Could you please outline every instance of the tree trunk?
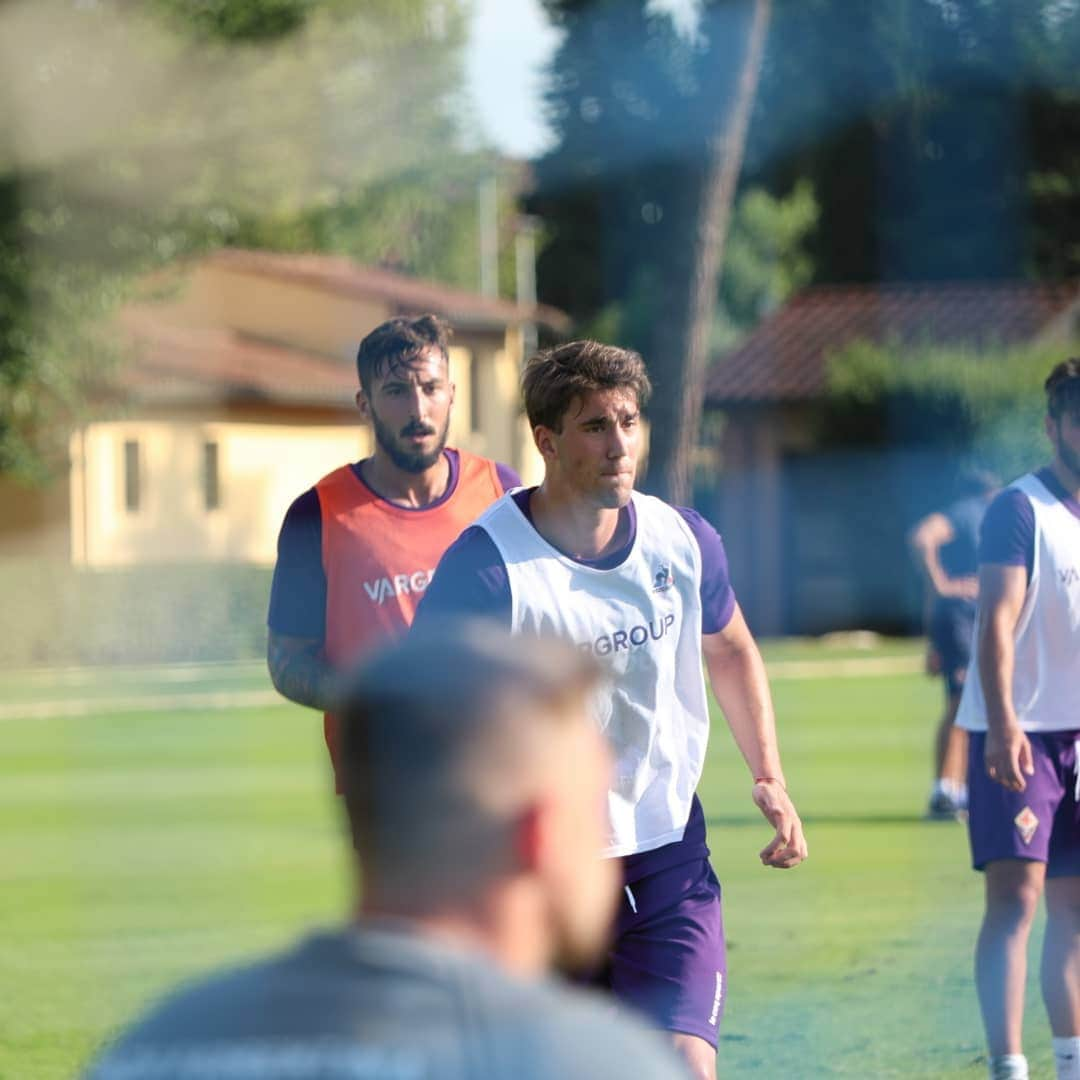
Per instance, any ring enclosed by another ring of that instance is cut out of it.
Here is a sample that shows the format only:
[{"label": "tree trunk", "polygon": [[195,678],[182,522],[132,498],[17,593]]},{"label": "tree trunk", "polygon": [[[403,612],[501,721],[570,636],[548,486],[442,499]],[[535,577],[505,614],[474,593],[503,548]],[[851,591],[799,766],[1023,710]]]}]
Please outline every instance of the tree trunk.
[{"label": "tree trunk", "polygon": [[[755,0],[742,65],[729,109],[718,109],[718,130],[708,140],[689,249],[690,266],[680,274],[675,264],[667,280],[682,293],[672,298],[673,321],[657,333],[650,365],[656,392],[650,412],[651,432],[646,488],[674,504],[690,504],[692,456],[701,424],[710,330],[715,307],[717,282],[741,167],[749,122],[758,85],[771,11],[771,0]],[[679,261],[686,251],[674,246],[670,258]]]}]

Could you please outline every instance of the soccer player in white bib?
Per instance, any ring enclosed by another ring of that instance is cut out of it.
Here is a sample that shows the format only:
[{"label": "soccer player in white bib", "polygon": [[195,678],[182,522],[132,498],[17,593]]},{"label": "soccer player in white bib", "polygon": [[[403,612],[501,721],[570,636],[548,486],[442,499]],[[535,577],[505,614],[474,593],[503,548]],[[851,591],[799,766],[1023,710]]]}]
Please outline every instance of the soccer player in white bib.
[{"label": "soccer player in white bib", "polygon": [[1048,405],[1045,428],[1055,454],[1049,466],[1019,478],[993,501],[983,521],[979,557],[979,604],[975,651],[956,721],[971,733],[969,773],[969,827],[974,867],[985,872],[986,907],[976,949],[976,981],[990,1055],[990,1075],[997,1080],[1024,1080],[1030,1075],[1021,1045],[1028,936],[1039,899],[1046,893],[1047,925],[1041,971],[1042,994],[1051,1025],[1058,1080],[1080,1080],[1080,650],[1080,358],[1057,364],[1045,383]]},{"label": "soccer player in white bib", "polygon": [[714,1079],[718,1030],[727,988],[719,885],[708,861],[703,810],[696,794],[705,756],[709,723],[702,654],[710,683],[753,778],[752,798],[776,832],[759,855],[767,867],[792,868],[808,854],[801,821],[787,792],[764,665],[731,589],[721,537],[699,515],[632,490],[641,442],[640,412],[650,385],[638,353],[583,340],[542,352],[529,361],[523,382],[526,411],[546,470],[540,487],[512,491],[493,504],[445,553],[417,613],[417,624],[466,614],[491,616],[516,632],[553,633],[604,660],[611,681],[593,708],[613,748],[617,768],[607,799],[611,838],[605,855],[620,860],[624,894],[609,961],[596,979],[670,1032],[695,1077]]}]

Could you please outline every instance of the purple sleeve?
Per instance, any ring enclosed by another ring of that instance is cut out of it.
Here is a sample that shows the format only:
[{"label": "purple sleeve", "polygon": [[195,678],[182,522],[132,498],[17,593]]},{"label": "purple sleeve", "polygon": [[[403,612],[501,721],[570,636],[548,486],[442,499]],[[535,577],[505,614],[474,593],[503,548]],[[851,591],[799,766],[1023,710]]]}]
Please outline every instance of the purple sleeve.
[{"label": "purple sleeve", "polygon": [[995,498],[987,510],[981,526],[979,553],[979,564],[1026,566],[1029,576],[1033,565],[1035,525],[1033,506],[1025,494],[1017,489],[1006,489]]},{"label": "purple sleeve", "polygon": [[484,617],[496,619],[510,628],[512,614],[511,592],[505,566],[497,549],[486,531],[476,526],[469,526],[443,555],[416,611],[413,626],[463,617]]},{"label": "purple sleeve", "polygon": [[522,482],[518,473],[511,467],[502,463],[496,462],[496,467],[497,477],[502,487],[504,494],[514,488],[522,486]]},{"label": "purple sleeve", "polygon": [[278,537],[278,556],[273,576],[268,617],[268,625],[276,634],[325,640],[326,599],[327,585],[322,559],[322,526],[320,505],[316,491],[312,487],[294,501],[287,512]]},{"label": "purple sleeve", "polygon": [[702,576],[700,590],[702,609],[702,634],[711,634],[720,632],[729,624],[735,609],[736,599],[730,580],[727,557],[721,538],[714,528],[693,509],[678,507],[678,511],[691,530],[699,546],[702,560]]}]

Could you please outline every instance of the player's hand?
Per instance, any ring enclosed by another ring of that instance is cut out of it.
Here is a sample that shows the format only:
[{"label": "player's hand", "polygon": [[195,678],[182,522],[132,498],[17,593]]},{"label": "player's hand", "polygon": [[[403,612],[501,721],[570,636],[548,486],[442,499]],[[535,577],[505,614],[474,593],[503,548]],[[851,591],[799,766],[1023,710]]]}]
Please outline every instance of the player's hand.
[{"label": "player's hand", "polygon": [[774,837],[760,853],[759,857],[764,865],[784,869],[796,866],[808,856],[808,849],[801,820],[791,800],[781,783],[774,781],[766,781],[754,784],[752,794],[753,800],[764,816],[776,830]]},{"label": "player's hand", "polygon": [[937,676],[941,674],[943,667],[940,652],[935,648],[933,644],[928,644],[924,660],[924,670],[926,675],[931,676]]},{"label": "player's hand", "polygon": [[947,587],[941,591],[941,595],[948,598],[968,600],[977,600],[979,587],[978,578],[973,576],[965,576],[950,580]]},{"label": "player's hand", "polygon": [[1010,725],[1002,730],[991,730],[987,733],[984,756],[985,767],[990,778],[1012,791],[1020,792],[1026,789],[1026,777],[1034,775],[1033,757],[1030,742],[1026,734],[1017,725]]}]

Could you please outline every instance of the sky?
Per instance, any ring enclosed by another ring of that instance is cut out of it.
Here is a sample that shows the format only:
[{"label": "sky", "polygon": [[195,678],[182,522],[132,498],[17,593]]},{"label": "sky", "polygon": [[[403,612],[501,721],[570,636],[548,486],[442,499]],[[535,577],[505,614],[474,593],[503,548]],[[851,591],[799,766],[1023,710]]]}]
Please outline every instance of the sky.
[{"label": "sky", "polygon": [[468,82],[483,131],[503,153],[515,157],[532,157],[550,145],[551,135],[542,120],[540,104],[541,69],[558,44],[559,34],[548,22],[538,0],[473,0],[474,10],[467,53]]},{"label": "sky", "polygon": [[[467,53],[468,84],[483,131],[505,155],[524,158],[535,156],[551,145],[552,135],[542,119],[541,98],[542,69],[558,44],[560,33],[549,24],[538,0],[473,0],[473,14]],[[683,32],[693,33],[695,25],[694,12],[697,0],[651,0],[650,6],[655,10],[669,13]]]}]

